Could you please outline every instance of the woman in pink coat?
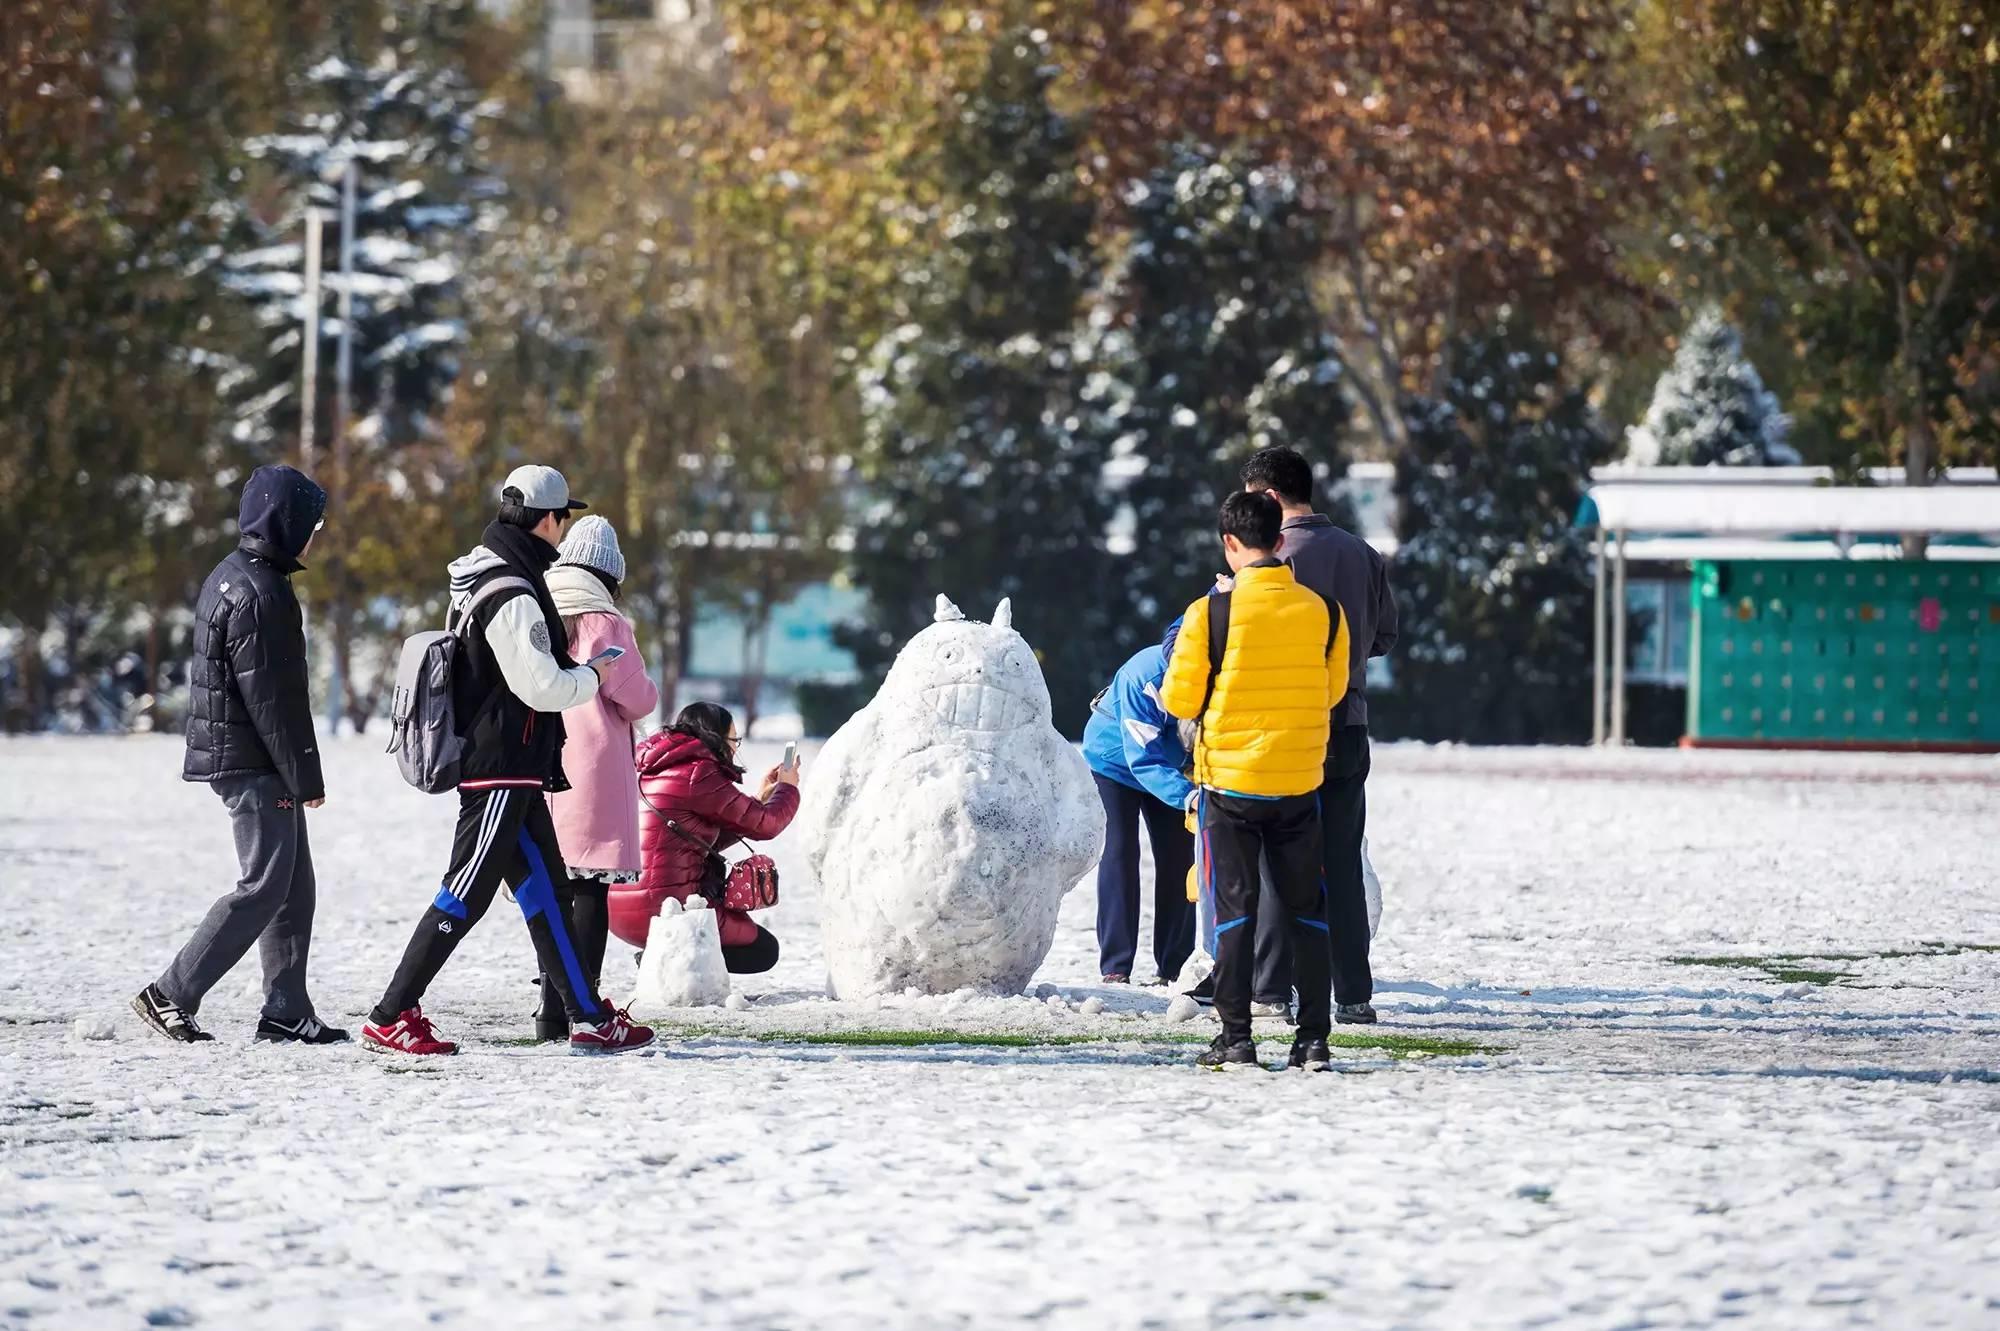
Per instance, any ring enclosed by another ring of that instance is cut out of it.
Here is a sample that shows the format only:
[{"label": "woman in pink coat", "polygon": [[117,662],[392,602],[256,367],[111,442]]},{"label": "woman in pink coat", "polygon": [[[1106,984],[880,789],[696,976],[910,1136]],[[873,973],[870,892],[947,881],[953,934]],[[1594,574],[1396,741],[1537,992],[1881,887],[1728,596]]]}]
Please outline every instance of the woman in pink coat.
[{"label": "woman in pink coat", "polygon": [[[560,890],[582,967],[595,993],[608,933],[607,894],[612,884],[635,881],[642,866],[639,819],[639,788],[634,759],[636,728],[654,712],[660,697],[640,658],[631,622],[618,607],[619,586],[627,569],[612,525],[602,517],[588,515],[572,524],[545,579],[568,633],[568,649],[573,659],[584,662],[608,646],[622,647],[626,655],[600,669],[604,681],[592,703],[563,713],[566,736],[561,762],[572,789],[547,796],[569,874]],[[552,986],[544,985],[544,1009],[537,1019],[537,1032],[543,1039],[567,1039],[567,1019],[559,1001],[551,1005]]]}]

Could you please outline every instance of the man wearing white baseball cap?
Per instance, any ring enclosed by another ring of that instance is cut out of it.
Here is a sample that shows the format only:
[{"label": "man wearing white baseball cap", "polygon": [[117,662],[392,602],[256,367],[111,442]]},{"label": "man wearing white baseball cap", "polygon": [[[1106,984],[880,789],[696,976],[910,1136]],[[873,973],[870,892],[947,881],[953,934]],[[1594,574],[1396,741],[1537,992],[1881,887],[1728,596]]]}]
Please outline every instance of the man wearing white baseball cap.
[{"label": "man wearing white baseball cap", "polygon": [[452,859],[433,902],[419,921],[398,969],[362,1031],[364,1043],[380,1050],[416,1054],[454,1054],[457,1044],[438,1038],[421,1009],[422,997],[465,933],[480,920],[505,880],[526,918],[542,967],[568,1012],[572,1052],[621,1052],[651,1044],[654,1033],[601,1001],[578,956],[553,882],[565,863],[543,792],[568,789],[561,765],[562,711],[591,702],[600,684],[596,668],[569,658],[567,634],[544,579],[572,513],[587,506],[572,498],[562,473],[545,465],[517,467],[501,486],[498,516],[484,531],[481,544],[450,564],[451,615],[461,644],[453,701],[466,740]]}]

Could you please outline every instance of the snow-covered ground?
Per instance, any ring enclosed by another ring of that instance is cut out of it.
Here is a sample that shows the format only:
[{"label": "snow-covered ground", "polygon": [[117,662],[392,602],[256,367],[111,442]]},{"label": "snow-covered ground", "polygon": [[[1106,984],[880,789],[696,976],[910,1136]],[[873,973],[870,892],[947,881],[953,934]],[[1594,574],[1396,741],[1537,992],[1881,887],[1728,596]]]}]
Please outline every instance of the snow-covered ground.
[{"label": "snow-covered ground", "polygon": [[[0,745],[0,1327],[686,1325],[1203,1327],[1267,1318],[1341,1327],[1991,1327],[2000,1324],[2000,977],[2000,940],[2000,761],[1381,748],[1371,789],[1372,847],[1388,900],[1377,956],[1385,1032],[1459,1038],[1499,1051],[1418,1060],[1347,1048],[1338,1075],[1199,1074],[1161,991],[1097,986],[1089,884],[1072,893],[1040,984],[1057,998],[824,1002],[812,886],[782,841],[786,901],[769,919],[786,951],[745,1012],[682,1013],[656,1052],[607,1061],[523,1045],[534,995],[526,934],[503,899],[443,975],[427,1007],[467,1052],[433,1061],[254,1046],[255,958],[213,994],[202,1015],[218,1042],[190,1051],[153,1038],[123,1008],[235,874],[220,802],[179,781],[176,741],[64,739]],[[313,986],[324,1016],[356,1024],[380,990],[444,863],[453,802],[409,792],[372,738],[331,746],[329,804],[311,822],[321,887]],[[937,1030],[1094,1038],[1064,1044],[852,1047],[771,1034]],[[114,1039],[82,1040],[77,1020],[114,1023]],[[1761,967],[1675,963],[1724,956],[1761,959]],[[633,969],[614,943],[614,990]]]}]

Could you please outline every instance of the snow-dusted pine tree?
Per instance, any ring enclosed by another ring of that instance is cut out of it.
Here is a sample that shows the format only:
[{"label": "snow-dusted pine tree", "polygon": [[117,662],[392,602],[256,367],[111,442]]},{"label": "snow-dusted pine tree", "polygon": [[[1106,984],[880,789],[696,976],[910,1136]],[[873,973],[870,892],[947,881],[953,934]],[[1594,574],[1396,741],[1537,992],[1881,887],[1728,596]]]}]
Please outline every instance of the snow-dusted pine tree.
[{"label": "snow-dusted pine tree", "polygon": [[1390,737],[1493,743],[1564,742],[1588,735],[1592,619],[1588,546],[1573,520],[1591,470],[1612,452],[1581,389],[1564,384],[1559,357],[1532,339],[1504,326],[1452,345],[1442,392],[1405,403],[1408,445],[1396,462],[1400,546],[1391,571],[1402,618],[1393,689],[1370,714]]},{"label": "snow-dusted pine tree", "polygon": [[457,70],[428,66],[419,55],[390,46],[365,65],[329,55],[300,76],[296,96],[306,110],[289,131],[249,140],[246,151],[273,167],[279,207],[267,218],[245,209],[238,233],[257,242],[225,256],[229,286],[252,303],[271,336],[264,364],[253,368],[259,390],[245,395],[238,434],[248,444],[275,444],[296,438],[303,307],[302,244],[304,213],[313,206],[327,215],[321,260],[323,278],[320,386],[330,399],[334,382],[341,286],[338,218],[346,164],[357,164],[353,289],[355,441],[401,443],[430,434],[433,411],[448,392],[465,332],[457,317],[459,267],[481,204],[499,189],[470,159],[481,108]]},{"label": "snow-dusted pine tree", "polygon": [[920,277],[917,316],[880,342],[861,375],[872,509],[858,528],[850,569],[870,600],[870,619],[840,632],[867,677],[879,677],[907,639],[930,620],[936,594],[946,593],[975,616],[987,615],[1002,596],[1014,599],[1014,623],[1041,655],[1059,727],[1079,734],[1110,658],[1103,645],[1106,505],[1102,489],[1103,441],[1079,426],[1080,379],[1073,342],[1080,306],[1096,272],[1090,237],[1096,212],[1078,165],[1079,126],[1048,103],[1055,67],[1040,39],[1018,32],[998,40],[981,83],[961,96],[943,152],[948,244]]},{"label": "snow-dusted pine tree", "polygon": [[1204,590],[1221,566],[1213,525],[1221,498],[1236,486],[1236,468],[1257,447],[1294,445],[1313,461],[1322,486],[1330,487],[1347,471],[1342,441],[1349,417],[1341,358],[1312,292],[1319,237],[1291,176],[1282,170],[1183,144],[1128,199],[1132,233],[1097,323],[1088,417],[1111,431],[1111,473],[1119,502],[1118,646],[1128,648],[1157,637],[1169,619]]},{"label": "snow-dusted pine tree", "polygon": [[[329,536],[315,549],[314,626],[328,629],[340,695],[329,699],[330,712],[364,726],[380,700],[382,644],[409,627],[391,607],[419,605],[434,593],[451,526],[438,511],[451,477],[436,420],[457,375],[465,331],[460,315],[460,269],[501,188],[481,167],[474,152],[485,108],[451,60],[433,14],[424,26],[401,24],[368,56],[326,55],[297,76],[291,100],[300,108],[284,131],[250,139],[245,151],[271,171],[256,198],[239,203],[232,250],[223,256],[226,285],[250,304],[267,337],[261,358],[231,375],[240,469],[265,461],[294,459],[300,424],[304,216],[308,206],[326,213],[321,256],[322,277],[315,471],[333,494]],[[334,438],[341,276],[340,231],[343,179],[349,161],[356,165],[350,413],[344,444]]]},{"label": "snow-dusted pine tree", "polygon": [[1797,465],[1801,456],[1786,441],[1791,422],[1744,353],[1739,334],[1717,309],[1712,306],[1700,312],[1681,340],[1673,362],[1660,377],[1644,421],[1628,433],[1628,459],[1639,463],[1748,466]]}]

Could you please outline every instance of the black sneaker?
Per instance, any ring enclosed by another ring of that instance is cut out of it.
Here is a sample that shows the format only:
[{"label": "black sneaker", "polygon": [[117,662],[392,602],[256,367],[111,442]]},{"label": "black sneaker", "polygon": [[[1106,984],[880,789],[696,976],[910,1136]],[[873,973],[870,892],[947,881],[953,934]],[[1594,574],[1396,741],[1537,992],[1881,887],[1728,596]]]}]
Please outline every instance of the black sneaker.
[{"label": "black sneaker", "polygon": [[186,1043],[209,1042],[214,1038],[199,1027],[192,1013],[181,1008],[167,999],[155,985],[150,985],[132,1000],[132,1008],[147,1025],[170,1040]]},{"label": "black sneaker", "polygon": [[1327,1042],[1324,1038],[1311,1038],[1301,1035],[1295,1038],[1287,1060],[1287,1069],[1314,1072],[1328,1071],[1330,1065],[1330,1054]]},{"label": "black sneaker", "polygon": [[1205,977],[1192,989],[1187,991],[1187,995],[1202,1006],[1212,1006],[1215,998],[1215,980],[1212,973]]},{"label": "black sneaker", "polygon": [[1207,1049],[1197,1056],[1196,1066],[1213,1069],[1224,1069],[1234,1067],[1260,1068],[1254,1043],[1247,1040],[1231,1043],[1226,1035],[1218,1035]]},{"label": "black sneaker", "polygon": [[351,1038],[347,1030],[328,1026],[309,1016],[293,1023],[285,1023],[266,1018],[260,1018],[254,1036],[257,1041],[322,1045],[348,1042]]},{"label": "black sneaker", "polygon": [[1338,1024],[1375,1024],[1379,1018],[1371,1003],[1363,1002],[1355,1004],[1339,1004],[1336,1010],[1335,1019]]}]

